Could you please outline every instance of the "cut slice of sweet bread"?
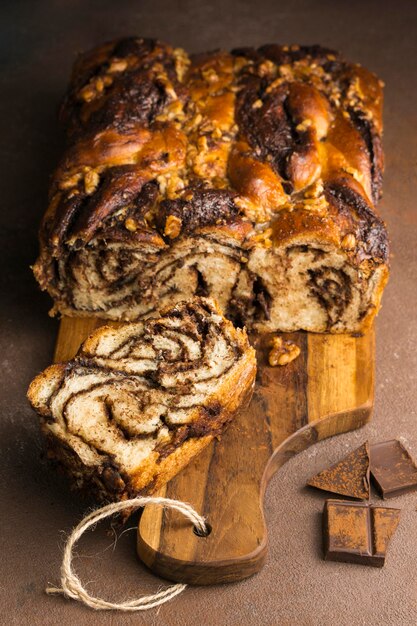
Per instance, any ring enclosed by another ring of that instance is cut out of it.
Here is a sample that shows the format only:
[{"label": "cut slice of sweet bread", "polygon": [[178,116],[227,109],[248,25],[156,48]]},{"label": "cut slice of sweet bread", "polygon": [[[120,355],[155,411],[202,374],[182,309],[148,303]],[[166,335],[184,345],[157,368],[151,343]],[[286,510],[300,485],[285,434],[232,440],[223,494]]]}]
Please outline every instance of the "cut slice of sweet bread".
[{"label": "cut slice of sweet bread", "polygon": [[191,301],[180,303],[157,318],[116,328],[106,326],[98,329],[86,340],[73,360],[50,366],[33,380],[28,391],[28,399],[41,418],[42,429],[48,440],[49,456],[63,465],[76,486],[91,489],[99,499],[119,499],[156,490],[179,471],[215,437],[219,435],[237,410],[251,398],[256,370],[255,351],[249,344],[245,330],[235,329],[211,299],[196,298]]}]

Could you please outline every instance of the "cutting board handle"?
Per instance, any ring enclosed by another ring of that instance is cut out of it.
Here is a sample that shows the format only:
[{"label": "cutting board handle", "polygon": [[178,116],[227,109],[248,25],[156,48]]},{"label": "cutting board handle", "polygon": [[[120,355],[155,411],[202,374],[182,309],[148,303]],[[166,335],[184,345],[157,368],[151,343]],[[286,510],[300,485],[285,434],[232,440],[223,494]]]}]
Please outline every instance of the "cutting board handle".
[{"label": "cutting board handle", "polygon": [[271,368],[267,361],[270,339],[268,335],[251,337],[257,350],[258,366],[257,384],[251,404],[237,416],[219,441],[214,441],[178,475],[159,491],[159,495],[188,502],[206,518],[212,529],[207,537],[198,536],[187,521],[176,512],[146,506],[139,523],[137,541],[138,556],[153,572],[168,580],[203,585],[237,581],[249,577],[261,569],[267,557],[267,531],[263,508],[264,494],[269,480],[286,461],[319,440],[363,426],[371,418],[374,392],[374,334],[373,329],[361,337],[296,333],[282,336],[293,340],[301,349],[301,355],[287,366]]}]

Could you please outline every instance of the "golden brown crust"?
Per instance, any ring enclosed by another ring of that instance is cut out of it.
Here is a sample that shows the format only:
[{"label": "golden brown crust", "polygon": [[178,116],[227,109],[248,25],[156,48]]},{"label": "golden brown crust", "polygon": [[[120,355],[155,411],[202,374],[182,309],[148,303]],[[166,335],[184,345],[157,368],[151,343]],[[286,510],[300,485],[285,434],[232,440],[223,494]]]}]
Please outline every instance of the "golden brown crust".
[{"label": "golden brown crust", "polygon": [[52,365],[34,379],[28,390],[29,401],[41,417],[41,425],[48,442],[49,458],[64,467],[76,487],[89,488],[99,499],[120,499],[140,493],[150,493],[168,481],[214,438],[220,435],[226,425],[251,396],[256,372],[255,350],[250,347],[245,331],[236,329],[222,315],[217,305],[209,299],[197,298],[187,303],[181,303],[149,322],[122,326],[117,329],[105,326],[98,329],[84,342],[75,358],[67,363]]},{"label": "golden brown crust", "polygon": [[[224,237],[224,228],[238,224],[246,233],[240,244],[239,254],[248,262],[256,251],[270,241],[270,264],[272,272],[276,251],[284,255],[288,237],[318,241],[346,255],[346,263],[362,276],[365,262],[367,278],[387,273],[389,251],[385,226],[373,207],[380,195],[383,164],[381,143],[382,123],[382,83],[370,72],[343,59],[338,53],[316,46],[272,46],[188,56],[184,51],[153,40],[132,38],[106,44],[78,58],[61,114],[68,136],[68,147],[52,181],[49,206],[41,228],[41,252],[34,269],[39,283],[55,298],[57,311],[79,314],[98,312],[111,318],[133,318],[154,309],[161,295],[151,292],[150,285],[159,279],[160,266],[188,240],[191,249],[200,230],[210,227]],[[354,321],[328,325],[327,331],[358,330],[365,316]],[[114,252],[112,261],[104,259],[107,249],[126,240],[126,253]],[[217,277],[204,277],[205,289],[217,296],[210,285]],[[256,280],[263,280],[252,262],[251,271]],[[272,228],[273,239],[261,235]],[[231,292],[223,297],[227,306],[231,299]],[[271,320],[272,330],[280,328]],[[373,287],[381,292],[382,283]],[[92,286],[91,298],[85,295]],[[244,322],[254,324],[249,316]]]}]

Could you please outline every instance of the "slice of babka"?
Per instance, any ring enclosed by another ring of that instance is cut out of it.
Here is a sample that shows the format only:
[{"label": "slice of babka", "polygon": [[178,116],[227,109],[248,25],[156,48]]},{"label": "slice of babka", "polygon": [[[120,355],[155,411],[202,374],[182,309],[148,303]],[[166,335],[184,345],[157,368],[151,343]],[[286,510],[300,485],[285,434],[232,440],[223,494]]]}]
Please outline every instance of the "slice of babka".
[{"label": "slice of babka", "polygon": [[255,351],[249,344],[245,330],[235,329],[211,299],[196,298],[191,301],[179,303],[156,318],[115,328],[106,326],[97,330],[86,340],[73,360],[50,366],[33,380],[28,391],[28,399],[41,418],[42,429],[48,440],[50,456],[64,466],[76,486],[91,489],[99,499],[115,500],[156,490],[179,471],[215,437],[219,435],[237,410],[251,398],[256,370]]}]

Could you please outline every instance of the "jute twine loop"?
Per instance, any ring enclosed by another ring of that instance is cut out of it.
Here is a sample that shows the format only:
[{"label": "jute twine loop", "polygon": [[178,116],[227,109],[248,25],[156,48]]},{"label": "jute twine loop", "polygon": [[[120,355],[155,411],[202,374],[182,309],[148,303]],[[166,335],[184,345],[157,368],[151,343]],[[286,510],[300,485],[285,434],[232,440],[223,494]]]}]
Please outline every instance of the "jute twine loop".
[{"label": "jute twine loop", "polygon": [[85,532],[100,521],[115,514],[127,509],[135,510],[146,505],[151,504],[173,509],[181,513],[189,519],[199,533],[203,536],[207,535],[209,531],[205,519],[196,512],[191,505],[177,500],[160,497],[138,497],[107,505],[88,514],[72,531],[65,545],[63,559],[61,567],[61,588],[51,587],[46,588],[46,594],[62,594],[68,597],[81,602],[96,610],[109,610],[134,611],[147,610],[161,605],[169,601],[186,589],[187,584],[175,584],[162,591],[155,594],[134,599],[119,603],[110,602],[90,595],[84,587],[72,567],[74,546]]}]

